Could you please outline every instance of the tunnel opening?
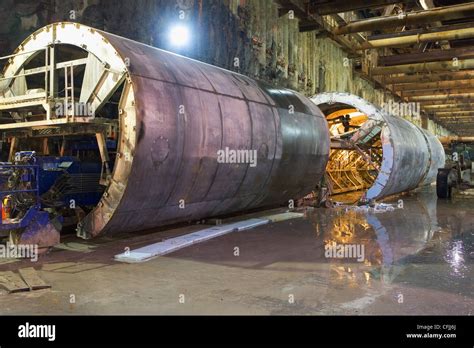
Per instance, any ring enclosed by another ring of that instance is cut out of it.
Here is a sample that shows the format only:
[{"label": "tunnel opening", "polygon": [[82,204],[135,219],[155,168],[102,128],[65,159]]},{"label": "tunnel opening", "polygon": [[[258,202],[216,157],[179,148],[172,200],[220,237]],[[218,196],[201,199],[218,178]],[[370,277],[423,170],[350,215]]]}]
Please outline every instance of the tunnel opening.
[{"label": "tunnel opening", "polygon": [[326,181],[330,195],[336,200],[347,203],[354,203],[362,199],[365,193],[375,182],[382,164],[383,154],[381,135],[383,122],[369,119],[367,115],[351,105],[340,103],[325,104],[318,105],[326,117],[328,124],[331,140],[331,147],[329,159],[326,169]]},{"label": "tunnel opening", "polygon": [[[443,149],[438,139],[433,135],[402,117],[391,114],[358,96],[349,93],[325,92],[314,96],[310,99],[320,108],[325,115],[331,130],[331,148],[333,152],[327,168],[326,178],[329,188],[329,193],[336,196],[338,201],[366,204],[382,198],[412,190],[419,187],[432,184],[435,180],[438,169],[444,166],[445,158]],[[350,153],[356,153],[353,158],[349,158]],[[340,197],[342,194],[350,197]]]}]

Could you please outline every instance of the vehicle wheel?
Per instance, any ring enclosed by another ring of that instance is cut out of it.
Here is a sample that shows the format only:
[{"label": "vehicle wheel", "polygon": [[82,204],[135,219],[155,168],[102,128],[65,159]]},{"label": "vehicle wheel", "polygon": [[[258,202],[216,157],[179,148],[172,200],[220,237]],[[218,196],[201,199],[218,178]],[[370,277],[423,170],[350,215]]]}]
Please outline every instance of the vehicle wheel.
[{"label": "vehicle wheel", "polygon": [[437,174],[436,189],[438,198],[446,199],[451,198],[451,187],[449,181],[449,177],[450,169],[440,169]]}]

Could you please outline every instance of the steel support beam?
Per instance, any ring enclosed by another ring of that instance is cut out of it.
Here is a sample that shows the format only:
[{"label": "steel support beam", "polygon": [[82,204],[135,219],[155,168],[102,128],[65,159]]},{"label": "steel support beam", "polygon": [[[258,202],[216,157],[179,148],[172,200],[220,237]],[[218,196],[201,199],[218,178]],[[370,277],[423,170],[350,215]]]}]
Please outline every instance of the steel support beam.
[{"label": "steel support beam", "polygon": [[401,3],[408,2],[405,0],[355,0],[350,1],[342,0],[314,0],[309,2],[309,10],[316,13],[320,15],[327,15],[337,13],[353,11],[369,8],[379,7],[397,3]]},{"label": "steel support beam", "polygon": [[436,112],[436,116],[449,117],[473,117],[474,115],[474,110],[465,110],[467,111],[449,112],[445,112],[447,111],[441,112]]},{"label": "steel support beam", "polygon": [[[434,8],[427,10],[411,12],[401,15],[397,15],[377,17],[364,20],[354,21],[339,27],[334,32],[339,35],[360,32],[371,31],[384,29],[401,27],[416,24],[416,25],[438,21],[447,20],[466,18],[474,16],[474,3],[467,3],[458,5]],[[352,3],[354,1],[348,1],[348,5]]]},{"label": "steel support beam", "polygon": [[448,101],[421,101],[420,103],[422,107],[429,107],[433,106],[438,107],[464,107],[471,104],[467,103],[459,103],[459,101],[454,100],[450,100]]},{"label": "steel support beam", "polygon": [[380,78],[381,83],[388,84],[412,83],[421,82],[453,81],[460,80],[474,79],[474,70],[467,70],[465,71],[452,72],[446,73],[440,73],[408,75],[400,76],[391,76],[383,75]]},{"label": "steel support beam", "polygon": [[462,120],[457,119],[454,119],[450,120],[446,120],[444,121],[445,123],[450,125],[456,129],[463,130],[472,130],[474,127],[474,125],[471,120],[465,120],[467,121],[459,122]]},{"label": "steel support beam", "polygon": [[[411,36],[425,34],[432,34],[454,30],[459,30],[468,28],[472,28],[471,23],[463,23],[459,24],[445,25],[440,27],[436,27],[420,28],[400,31],[396,31],[392,32],[366,36],[366,41],[375,41],[385,39],[401,38],[402,37]],[[449,48],[445,49],[449,51]]]},{"label": "steel support beam", "polygon": [[474,137],[462,137],[450,136],[448,137],[440,137],[438,138],[441,143],[446,144],[452,142],[450,141],[467,142],[474,142]]},{"label": "steel support beam", "polygon": [[[415,73],[420,72],[427,73],[435,71],[453,71],[470,69],[474,69],[474,59],[464,59],[466,60],[451,61],[453,60],[447,61],[424,63],[408,64],[386,67],[375,67],[370,70],[371,75],[387,75],[407,73]],[[472,28],[473,32],[474,34],[474,28]]]},{"label": "steel support beam", "polygon": [[444,50],[439,49],[430,51],[402,54],[383,56],[379,56],[377,61],[379,66],[390,66],[397,65],[418,63],[423,62],[428,62],[448,60],[457,59],[465,59],[474,58],[474,48],[466,48],[456,48]]},{"label": "steel support beam", "polygon": [[405,91],[406,90],[401,91],[401,96],[403,97],[418,96],[441,95],[461,94],[466,93],[474,93],[474,89],[471,87],[467,88],[462,88],[454,89],[456,88],[448,89],[439,89],[427,90]]},{"label": "steel support beam", "polygon": [[472,28],[457,29],[435,32],[396,37],[369,41],[365,42],[360,45],[362,49],[367,49],[387,47],[397,47],[420,43],[429,42],[459,39],[463,39],[470,38],[474,37],[474,28],[470,27]]},{"label": "steel support beam", "polygon": [[442,113],[447,112],[445,113],[463,112],[467,111],[474,110],[474,107],[472,106],[464,108],[431,108],[427,109],[426,107],[422,107],[425,112],[432,113]]},{"label": "steel support beam", "polygon": [[474,110],[474,106],[472,105],[467,106],[458,108],[429,108],[423,107],[423,111],[424,110],[427,112],[436,112],[434,113],[443,112],[463,112],[469,110]]},{"label": "steel support beam", "polygon": [[411,101],[424,101],[435,100],[439,101],[450,100],[454,100],[470,102],[474,102],[474,93],[468,93],[464,94],[452,94],[454,95],[448,94],[433,95],[425,96],[419,96],[409,97],[408,99]]},{"label": "steel support beam", "polygon": [[394,90],[399,91],[408,91],[427,90],[446,89],[450,88],[461,89],[470,88],[474,88],[474,80],[459,80],[455,81],[444,81],[421,83],[416,83],[398,84],[393,86]]},{"label": "steel support beam", "polygon": [[464,111],[453,112],[439,111],[441,112],[436,111],[435,114],[438,115],[458,116],[465,116],[474,115],[474,110],[466,110]]},{"label": "steel support beam", "polygon": [[454,110],[444,109],[441,109],[437,110],[424,110],[426,111],[433,114],[437,115],[441,113],[442,116],[444,112],[446,114],[444,115],[451,114],[460,112],[464,112],[469,111],[474,109],[460,109]]},{"label": "steel support beam", "polygon": [[15,154],[17,151],[18,146],[19,142],[17,137],[12,137],[11,140],[9,154],[8,161],[10,162],[14,162]]}]

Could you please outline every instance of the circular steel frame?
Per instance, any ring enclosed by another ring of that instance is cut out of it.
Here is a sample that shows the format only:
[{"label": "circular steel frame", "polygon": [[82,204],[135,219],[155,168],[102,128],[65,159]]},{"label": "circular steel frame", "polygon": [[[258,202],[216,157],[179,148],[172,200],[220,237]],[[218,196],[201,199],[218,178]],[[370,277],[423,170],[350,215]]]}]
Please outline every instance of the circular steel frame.
[{"label": "circular steel frame", "polygon": [[[362,199],[379,199],[391,195],[414,189],[419,186],[428,185],[435,181],[438,168],[444,167],[445,159],[444,149],[438,139],[427,131],[400,117],[391,115],[380,108],[358,96],[348,93],[328,92],[316,95],[310,99],[323,110],[331,108],[331,105],[349,105],[367,115],[369,120],[383,121],[381,136],[383,155],[381,167],[376,179],[372,186],[367,190]],[[365,122],[359,132],[363,132],[365,128],[370,127],[373,122]]]}]

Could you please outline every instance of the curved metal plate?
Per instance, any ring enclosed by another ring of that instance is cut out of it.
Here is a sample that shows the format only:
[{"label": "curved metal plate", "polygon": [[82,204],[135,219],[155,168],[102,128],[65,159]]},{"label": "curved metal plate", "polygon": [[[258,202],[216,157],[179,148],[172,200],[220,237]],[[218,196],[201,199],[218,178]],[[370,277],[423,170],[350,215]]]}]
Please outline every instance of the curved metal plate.
[{"label": "curved metal plate", "polygon": [[[106,224],[95,225],[94,221],[101,218],[102,212],[99,208],[88,216],[80,227],[82,236],[89,237],[103,233],[140,230],[180,222],[278,204],[301,197],[310,192],[323,176],[329,152],[329,135],[324,115],[307,99],[290,90],[270,88],[245,76],[180,56],[104,32],[100,32],[119,54],[122,59],[129,62],[128,71],[134,95],[136,132],[136,141],[133,145],[131,170],[123,189],[123,194]],[[246,163],[217,163],[217,152],[226,148],[237,150],[257,150],[257,166]],[[274,95],[284,95],[280,99]]]}]

